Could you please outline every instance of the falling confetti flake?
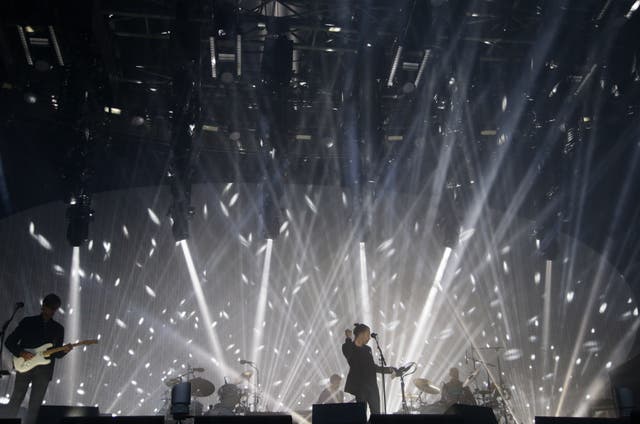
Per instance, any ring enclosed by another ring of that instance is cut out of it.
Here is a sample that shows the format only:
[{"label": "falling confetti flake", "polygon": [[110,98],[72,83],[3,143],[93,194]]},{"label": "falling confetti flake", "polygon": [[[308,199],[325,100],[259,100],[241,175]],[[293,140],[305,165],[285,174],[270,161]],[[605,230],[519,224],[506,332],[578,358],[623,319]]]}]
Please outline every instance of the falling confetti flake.
[{"label": "falling confetti flake", "polygon": [[304,197],[306,203],[310,210],[315,214],[317,214],[318,211],[316,206],[315,204],[307,194],[305,194]]},{"label": "falling confetti flake", "polygon": [[161,225],[161,221],[160,220],[154,211],[150,208],[147,209],[149,217],[151,220],[155,225],[159,226]]},{"label": "falling confetti flake", "polygon": [[156,293],[155,292],[152,288],[147,285],[145,285],[145,289],[148,295],[154,298],[156,297]]}]

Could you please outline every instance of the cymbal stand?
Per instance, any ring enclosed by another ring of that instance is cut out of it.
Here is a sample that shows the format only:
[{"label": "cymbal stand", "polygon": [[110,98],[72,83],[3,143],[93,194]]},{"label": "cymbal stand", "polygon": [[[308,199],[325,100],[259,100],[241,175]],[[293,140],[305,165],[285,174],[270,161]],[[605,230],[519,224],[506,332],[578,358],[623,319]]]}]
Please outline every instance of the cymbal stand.
[{"label": "cymbal stand", "polygon": [[253,363],[249,363],[246,365],[248,365],[255,370],[256,378],[256,386],[254,390],[254,402],[253,406],[254,410],[253,412],[258,412],[260,400],[260,396],[259,392],[260,386],[259,374],[259,370],[255,364]]}]

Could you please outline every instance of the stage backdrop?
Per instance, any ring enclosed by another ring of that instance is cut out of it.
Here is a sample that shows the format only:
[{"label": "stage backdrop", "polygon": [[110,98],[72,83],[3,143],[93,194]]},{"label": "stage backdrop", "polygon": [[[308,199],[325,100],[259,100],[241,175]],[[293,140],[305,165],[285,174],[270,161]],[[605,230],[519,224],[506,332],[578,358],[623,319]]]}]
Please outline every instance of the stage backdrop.
[{"label": "stage backdrop", "polygon": [[[41,297],[54,291],[64,299],[58,318],[66,327],[68,340],[99,338],[100,344],[75,351],[59,362],[45,401],[50,404],[99,405],[102,411],[117,414],[149,414],[159,410],[168,391],[162,380],[185,372],[188,366],[206,368],[200,375],[220,387],[226,379],[250,387],[257,379],[242,380],[239,373],[252,369],[239,364],[239,358],[255,362],[259,371],[262,410],[309,409],[332,373],[346,374],[348,367],[340,351],[344,329],[363,321],[380,334],[381,346],[390,365],[418,362],[417,373],[407,378],[407,392],[417,393],[412,377],[427,377],[440,386],[452,365],[460,368],[463,379],[473,370],[472,356],[488,363],[471,387],[483,388],[487,379],[498,380],[499,359],[511,410],[520,421],[531,422],[534,415],[585,413],[589,400],[606,395],[607,369],[625,360],[639,322],[637,306],[622,276],[595,252],[575,241],[561,237],[557,259],[548,263],[537,251],[531,223],[485,211],[467,220],[454,250],[446,249],[433,228],[434,213],[428,199],[380,192],[365,238],[350,195],[332,187],[288,187],[282,199],[280,235],[269,243],[259,232],[260,194],[256,185],[195,186],[192,201],[196,209],[187,243],[176,244],[171,234],[167,188],[151,188],[98,194],[92,202],[97,215],[91,226],[91,242],[74,252],[65,241],[65,206],[61,203],[43,205],[0,221],[0,273],[2,314],[7,318],[16,300],[27,303],[10,329],[24,316],[38,313]],[[388,379],[389,412],[400,408],[400,382]],[[0,381],[0,394],[6,403],[14,378]],[[216,394],[200,400],[207,405],[217,402]],[[6,352],[2,363],[8,367],[10,357]]]}]

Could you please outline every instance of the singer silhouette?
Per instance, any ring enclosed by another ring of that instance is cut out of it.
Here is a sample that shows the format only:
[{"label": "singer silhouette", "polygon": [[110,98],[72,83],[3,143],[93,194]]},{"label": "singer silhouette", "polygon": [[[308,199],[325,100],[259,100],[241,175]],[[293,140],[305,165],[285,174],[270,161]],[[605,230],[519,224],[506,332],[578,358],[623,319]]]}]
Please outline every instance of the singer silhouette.
[{"label": "singer silhouette", "polygon": [[[342,346],[342,351],[350,367],[345,384],[345,391],[355,396],[357,402],[363,402],[367,403],[372,414],[380,412],[380,400],[376,377],[376,373],[382,373],[389,374],[393,372],[392,367],[382,367],[375,364],[371,348],[367,344],[371,338],[371,334],[370,329],[367,325],[356,323],[352,332],[350,329],[345,331],[346,340]],[[354,337],[352,341],[352,333]]]}]

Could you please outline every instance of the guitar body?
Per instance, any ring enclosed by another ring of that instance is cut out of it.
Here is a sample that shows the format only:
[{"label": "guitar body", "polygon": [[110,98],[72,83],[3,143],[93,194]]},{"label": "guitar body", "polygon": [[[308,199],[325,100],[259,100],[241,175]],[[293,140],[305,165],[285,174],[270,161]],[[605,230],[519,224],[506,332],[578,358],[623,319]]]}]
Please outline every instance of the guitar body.
[{"label": "guitar body", "polygon": [[51,360],[44,356],[44,352],[51,348],[54,344],[48,343],[34,349],[24,349],[24,350],[33,354],[34,356],[33,358],[27,361],[20,357],[14,357],[13,360],[14,367],[17,372],[23,373],[27,372],[36,367],[42,365],[46,365],[52,362]]}]

